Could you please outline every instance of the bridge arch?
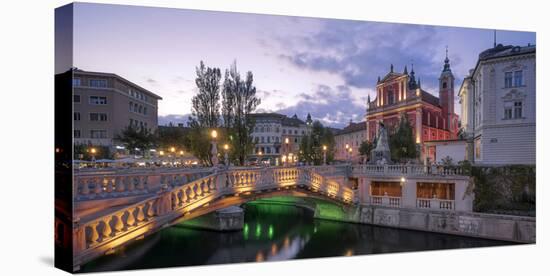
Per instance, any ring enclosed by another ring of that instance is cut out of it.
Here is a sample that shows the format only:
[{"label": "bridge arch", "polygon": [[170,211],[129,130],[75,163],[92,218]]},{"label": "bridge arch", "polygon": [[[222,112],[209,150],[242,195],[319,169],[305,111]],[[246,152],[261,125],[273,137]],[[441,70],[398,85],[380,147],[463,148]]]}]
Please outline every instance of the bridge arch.
[{"label": "bridge arch", "polygon": [[226,207],[238,205],[255,200],[280,195],[313,198],[329,201],[344,207],[353,205],[357,203],[355,192],[343,183],[328,179],[322,175],[306,168],[267,168],[223,170],[175,188],[170,189],[164,188],[156,195],[145,200],[86,222],[77,222],[73,230],[75,238],[74,246],[75,266],[79,265],[113,250],[136,239],[140,239],[161,229]]}]

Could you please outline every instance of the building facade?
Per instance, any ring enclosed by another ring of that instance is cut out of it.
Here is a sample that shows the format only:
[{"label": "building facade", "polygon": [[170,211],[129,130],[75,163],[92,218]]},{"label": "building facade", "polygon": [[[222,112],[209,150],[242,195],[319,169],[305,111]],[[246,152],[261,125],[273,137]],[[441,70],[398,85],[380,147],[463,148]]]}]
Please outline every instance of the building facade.
[{"label": "building facade", "polygon": [[130,125],[139,128],[144,128],[154,132],[157,128],[158,120],[158,101],[161,97],[115,74],[98,72],[91,72],[75,69],[73,73],[73,136],[75,144],[115,146],[114,138],[125,128]]},{"label": "building facade", "polygon": [[504,46],[500,44],[481,53],[475,67],[464,80],[459,91],[460,102],[462,106],[462,114],[461,123],[464,134],[470,142],[467,148],[467,155],[469,160],[475,163],[491,165],[506,164],[535,164],[536,154],[536,45],[518,46]]},{"label": "building facade", "polygon": [[264,160],[273,163],[282,162],[282,156],[284,155],[286,160],[289,155],[297,158],[302,137],[310,134],[312,123],[311,116],[308,114],[305,122],[301,120],[295,115],[291,117],[281,114],[275,113],[255,113],[251,115],[255,122],[255,126],[251,135],[254,143],[255,147],[250,157],[259,161]]},{"label": "building facade", "polygon": [[380,124],[383,123],[390,134],[397,126],[402,115],[408,120],[413,128],[413,134],[415,141],[419,146],[422,160],[433,162],[435,150],[424,146],[424,141],[431,141],[455,139],[458,131],[458,116],[454,111],[454,77],[450,67],[449,60],[447,56],[439,80],[439,98],[421,88],[420,79],[416,80],[414,69],[413,67],[410,74],[405,66],[403,73],[394,72],[392,65],[388,74],[383,78],[378,80],[376,87],[376,98],[372,102],[368,96],[366,123],[367,140],[372,141],[376,138]]},{"label": "building facade", "polygon": [[334,136],[335,141],[334,158],[336,160],[342,160],[340,161],[350,160],[355,162],[361,160],[361,157],[359,151],[360,146],[363,141],[367,140],[366,121],[356,123],[350,122],[350,124],[343,129],[337,132]]}]

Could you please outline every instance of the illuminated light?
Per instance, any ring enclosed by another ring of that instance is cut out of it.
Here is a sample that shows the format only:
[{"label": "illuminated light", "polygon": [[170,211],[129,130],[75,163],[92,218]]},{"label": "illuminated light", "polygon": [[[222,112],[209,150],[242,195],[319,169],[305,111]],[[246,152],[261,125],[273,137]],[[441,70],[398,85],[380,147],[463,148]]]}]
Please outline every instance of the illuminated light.
[{"label": "illuminated light", "polygon": [[55,148],[55,152],[58,153],[61,151],[60,148]]},{"label": "illuminated light", "polygon": [[164,151],[161,150],[159,153],[160,156],[163,156],[164,155]]},{"label": "illuminated light", "polygon": [[184,154],[184,151],[182,150],[180,150],[179,154],[182,155]]},{"label": "illuminated light", "polygon": [[325,145],[323,145],[323,151],[326,151],[327,150],[327,146]]},{"label": "illuminated light", "polygon": [[212,138],[216,139],[218,135],[217,131],[216,130],[212,130],[211,135]]},{"label": "illuminated light", "polygon": [[285,138],[285,144],[289,144],[289,138],[287,138],[289,137]]},{"label": "illuminated light", "polygon": [[416,139],[416,143],[419,144],[420,144],[420,137],[417,137]]},{"label": "illuminated light", "polygon": [[269,239],[272,239],[274,235],[274,230],[273,225],[270,225],[268,231],[268,235]]},{"label": "illuminated light", "polygon": [[271,247],[271,253],[272,255],[276,255],[277,253],[277,249],[278,249],[276,244],[274,242]]},{"label": "illuminated light", "polygon": [[229,145],[228,144],[224,144],[224,150],[228,151],[227,150],[229,149]]},{"label": "illuminated light", "polygon": [[95,154],[97,150],[95,148],[91,148],[90,151],[92,154]]},{"label": "illuminated light", "polygon": [[284,245],[283,243],[284,248],[288,248],[290,245],[290,241],[288,235],[286,238],[285,236]]},{"label": "illuminated light", "polygon": [[249,232],[249,228],[248,224],[245,224],[243,230],[243,236],[246,241],[248,238]]},{"label": "illuminated light", "polygon": [[258,239],[261,235],[261,225],[259,224],[257,224],[255,234],[255,235]]},{"label": "illuminated light", "polygon": [[173,154],[176,150],[175,147],[171,147],[170,150]]},{"label": "illuminated light", "polygon": [[344,254],[344,256],[353,256],[353,252],[354,253],[352,249],[348,249]]},{"label": "illuminated light", "polygon": [[401,181],[402,183],[405,182],[406,179],[403,177],[401,177]]},{"label": "illuminated light", "polygon": [[256,262],[260,262],[264,261],[265,258],[264,257],[263,253],[260,251],[259,251],[256,256]]}]

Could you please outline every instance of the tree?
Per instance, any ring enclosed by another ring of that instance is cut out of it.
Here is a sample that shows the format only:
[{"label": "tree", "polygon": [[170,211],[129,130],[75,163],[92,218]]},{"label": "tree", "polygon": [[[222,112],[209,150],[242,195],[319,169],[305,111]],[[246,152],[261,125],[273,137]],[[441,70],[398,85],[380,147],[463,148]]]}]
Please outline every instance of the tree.
[{"label": "tree", "polygon": [[324,127],[319,121],[313,122],[311,133],[308,135],[304,135],[300,144],[300,156],[299,154],[300,161],[310,163],[310,162],[316,165],[320,165],[323,161],[323,146],[327,146],[327,162],[331,162],[333,159],[334,145],[335,145],[333,133],[329,129]]},{"label": "tree", "polygon": [[254,145],[252,139],[251,134],[255,124],[250,115],[256,108],[261,103],[260,99],[256,97],[256,89],[253,83],[253,76],[252,72],[248,71],[244,80],[242,79],[237,69],[236,62],[233,62],[229,70],[226,70],[222,93],[223,98],[222,103],[222,112],[223,122],[229,142],[231,145],[232,159],[236,159],[239,165],[244,165],[247,154],[251,152]]},{"label": "tree", "polygon": [[391,155],[393,160],[398,161],[403,161],[406,159],[410,159],[418,157],[417,150],[413,135],[412,127],[406,117],[402,115],[399,122],[398,126],[395,132],[391,134],[389,138]]},{"label": "tree", "polygon": [[365,161],[370,157],[371,153],[371,152],[374,148],[374,143],[373,143],[366,140],[362,142],[359,148],[359,154],[365,158]]},{"label": "tree", "polygon": [[142,153],[151,148],[155,145],[156,141],[156,136],[146,128],[142,127],[139,128],[129,125],[118,134],[116,135],[115,139],[119,141],[128,149],[131,154],[135,154],[138,151],[142,151]]},{"label": "tree", "polygon": [[184,149],[189,150],[188,145],[188,141],[187,137],[189,130],[188,128],[176,127],[170,124],[169,126],[163,126],[165,127],[159,126],[158,129],[158,147],[166,149],[172,147],[179,149]]},{"label": "tree", "polygon": [[188,126],[190,127],[189,139],[187,145],[192,154],[207,165],[211,165],[210,142],[210,135],[209,130],[219,127],[220,115],[220,88],[221,72],[219,68],[206,67],[202,60],[196,70],[197,76],[195,80],[198,89],[198,93],[192,98],[192,114],[189,118]]}]

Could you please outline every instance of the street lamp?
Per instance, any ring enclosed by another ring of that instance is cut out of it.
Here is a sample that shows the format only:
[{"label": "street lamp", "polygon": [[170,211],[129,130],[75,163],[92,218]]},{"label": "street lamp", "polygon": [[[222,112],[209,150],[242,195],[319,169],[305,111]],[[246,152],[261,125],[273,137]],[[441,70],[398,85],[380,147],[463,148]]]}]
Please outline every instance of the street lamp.
[{"label": "street lamp", "polygon": [[228,166],[229,168],[229,159],[228,154],[229,146],[228,144],[224,144],[224,152],[225,150],[224,158],[224,162],[227,168]]},{"label": "street lamp", "polygon": [[211,132],[212,142],[212,147],[211,152],[212,157],[211,159],[213,167],[218,165],[217,150],[217,144],[216,139],[218,135],[216,130],[212,130]]},{"label": "street lamp", "polygon": [[90,150],[91,156],[91,161],[95,163],[95,159],[96,149],[92,147]]},{"label": "street lamp", "polygon": [[[286,154],[289,154],[289,138],[287,137],[286,136],[285,141]],[[285,157],[285,165],[287,165],[289,160],[290,159]]]},{"label": "street lamp", "polygon": [[348,161],[351,162],[352,152],[352,147],[349,147],[348,151],[349,153],[348,157]]},{"label": "street lamp", "polygon": [[325,145],[322,146],[323,152],[323,165],[326,165],[326,156],[327,146]]},{"label": "street lamp", "polygon": [[172,166],[176,165],[175,164],[175,151],[176,151],[175,147],[171,146],[173,147],[170,147],[171,156],[172,162]]}]

